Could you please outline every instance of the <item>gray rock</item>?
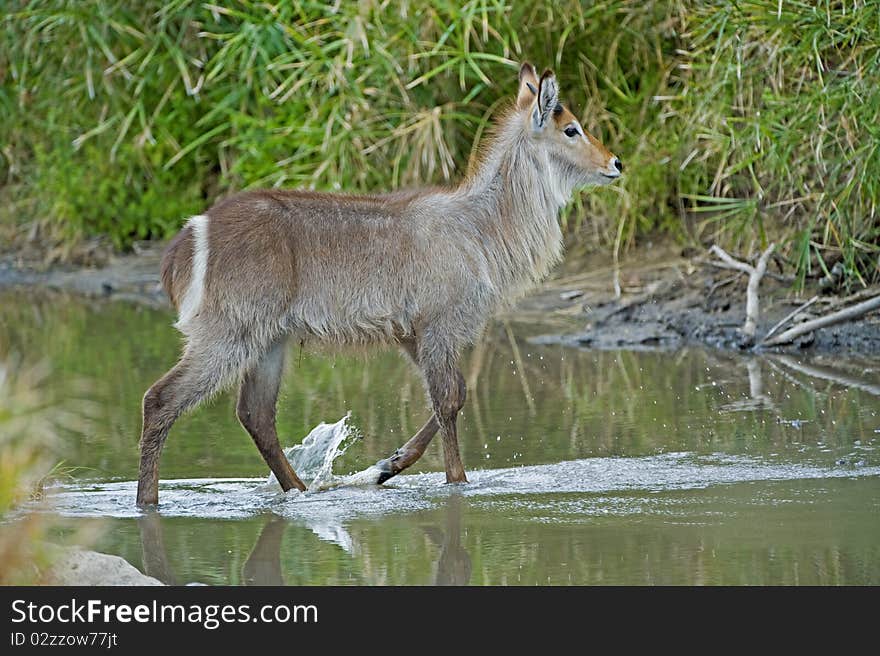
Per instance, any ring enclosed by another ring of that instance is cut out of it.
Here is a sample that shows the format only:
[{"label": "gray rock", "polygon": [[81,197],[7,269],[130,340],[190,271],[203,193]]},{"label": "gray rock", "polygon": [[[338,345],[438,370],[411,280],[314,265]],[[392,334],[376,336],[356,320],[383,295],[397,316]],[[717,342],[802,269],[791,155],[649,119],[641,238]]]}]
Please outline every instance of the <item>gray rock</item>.
[{"label": "gray rock", "polygon": [[164,585],[159,580],[145,575],[121,557],[78,548],[59,548],[45,581],[50,585],[69,586],[159,586]]}]

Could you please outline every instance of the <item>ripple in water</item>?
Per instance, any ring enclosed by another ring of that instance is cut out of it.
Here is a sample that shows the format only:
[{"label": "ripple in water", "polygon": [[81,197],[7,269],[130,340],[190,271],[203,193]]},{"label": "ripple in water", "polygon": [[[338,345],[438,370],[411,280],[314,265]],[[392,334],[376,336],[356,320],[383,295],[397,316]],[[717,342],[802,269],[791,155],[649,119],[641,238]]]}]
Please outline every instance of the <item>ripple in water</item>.
[{"label": "ripple in water", "polygon": [[[358,436],[347,415],[334,424],[319,424],[301,443],[284,451],[309,490],[282,493],[273,474],[267,478],[162,480],[159,509],[163,515],[226,519],[247,517],[270,511],[291,519],[304,521],[317,531],[334,532],[341,522],[357,517],[411,512],[431,508],[453,492],[486,504],[505,496],[504,504],[548,504],[547,495],[582,493],[594,496],[588,503],[577,503],[580,514],[607,514],[609,493],[650,492],[696,489],[744,482],[879,476],[880,467],[775,462],[755,457],[721,454],[672,453],[642,457],[602,457],[522,467],[469,471],[469,484],[448,486],[442,473],[400,475],[382,486],[375,486],[376,471],[373,467],[344,477],[333,473],[332,468]],[[52,510],[67,516],[131,517],[141,514],[135,505],[136,481],[68,484],[51,489]]]}]

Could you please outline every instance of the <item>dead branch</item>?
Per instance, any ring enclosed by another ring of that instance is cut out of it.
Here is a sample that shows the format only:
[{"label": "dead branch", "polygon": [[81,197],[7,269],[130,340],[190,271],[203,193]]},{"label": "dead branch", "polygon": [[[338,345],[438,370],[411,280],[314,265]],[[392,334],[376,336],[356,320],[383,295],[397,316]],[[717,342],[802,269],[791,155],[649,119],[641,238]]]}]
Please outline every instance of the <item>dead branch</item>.
[{"label": "dead branch", "polygon": [[715,255],[730,268],[749,274],[754,270],[754,267],[746,263],[734,259],[725,251],[717,245],[713,245],[710,250]]},{"label": "dead branch", "polygon": [[737,275],[730,276],[732,277],[725,278],[720,281],[714,283],[707,294],[707,297],[711,298],[718,289],[731,283],[738,279]]},{"label": "dead branch", "polygon": [[[724,262],[709,260],[697,259],[696,262],[700,264],[720,269],[731,270],[740,270],[739,267],[729,265]],[[785,275],[776,273],[771,271],[767,271],[764,276],[783,283],[791,283],[795,281],[796,277],[792,275]]]},{"label": "dead branch", "polygon": [[759,301],[758,290],[761,280],[766,272],[768,260],[775,249],[775,243],[771,243],[759,258],[757,264],[753,266],[736,260],[717,245],[713,245],[710,251],[730,268],[740,271],[749,275],[746,299],[746,319],[741,331],[747,338],[754,339],[759,313]]},{"label": "dead branch", "polygon": [[763,343],[766,346],[774,346],[789,343],[800,336],[818,329],[860,317],[880,307],[880,294],[870,299],[849,307],[813,320],[804,322],[793,327],[779,335]]},{"label": "dead branch", "polygon": [[751,338],[755,335],[756,327],[759,314],[759,305],[758,288],[761,280],[766,272],[768,260],[775,248],[775,244],[770,244],[759,259],[757,264],[749,275],[749,280],[747,288],[747,297],[746,322],[743,328],[743,333]]},{"label": "dead branch", "polygon": [[764,344],[769,339],[783,326],[787,324],[795,316],[809,307],[819,299],[819,295],[816,295],[788,314],[781,320],[771,328],[761,341],[760,344]]},{"label": "dead branch", "polygon": [[873,286],[858,291],[846,297],[842,298],[838,296],[824,297],[820,297],[819,304],[827,304],[827,310],[832,311],[836,310],[842,306],[847,306],[860,301],[871,298],[877,295],[880,290],[877,286]]}]

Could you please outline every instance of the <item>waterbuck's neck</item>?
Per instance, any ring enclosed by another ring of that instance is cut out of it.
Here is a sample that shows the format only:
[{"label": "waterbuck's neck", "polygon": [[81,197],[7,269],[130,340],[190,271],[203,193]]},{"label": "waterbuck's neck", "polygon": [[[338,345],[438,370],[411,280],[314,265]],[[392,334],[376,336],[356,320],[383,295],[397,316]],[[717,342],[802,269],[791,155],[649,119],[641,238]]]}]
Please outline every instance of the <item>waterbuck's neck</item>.
[{"label": "waterbuck's neck", "polygon": [[535,147],[520,116],[514,113],[504,119],[480,162],[455,193],[469,219],[473,221],[489,264],[489,272],[493,285],[502,297],[513,298],[526,288],[544,277],[560,258],[562,249],[562,237],[558,222],[559,212],[570,198],[574,184],[566,179],[565,172],[550,164],[548,155]]}]

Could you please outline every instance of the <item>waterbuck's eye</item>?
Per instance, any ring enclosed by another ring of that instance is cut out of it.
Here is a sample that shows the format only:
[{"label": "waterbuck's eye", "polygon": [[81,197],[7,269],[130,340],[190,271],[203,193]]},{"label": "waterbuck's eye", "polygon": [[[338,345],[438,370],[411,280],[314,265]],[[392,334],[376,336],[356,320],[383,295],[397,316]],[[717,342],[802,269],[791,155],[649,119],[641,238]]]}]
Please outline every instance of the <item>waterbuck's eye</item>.
[{"label": "waterbuck's eye", "polygon": [[578,128],[574,126],[570,126],[566,128],[565,127],[564,134],[569,137],[574,137],[579,134]]}]

